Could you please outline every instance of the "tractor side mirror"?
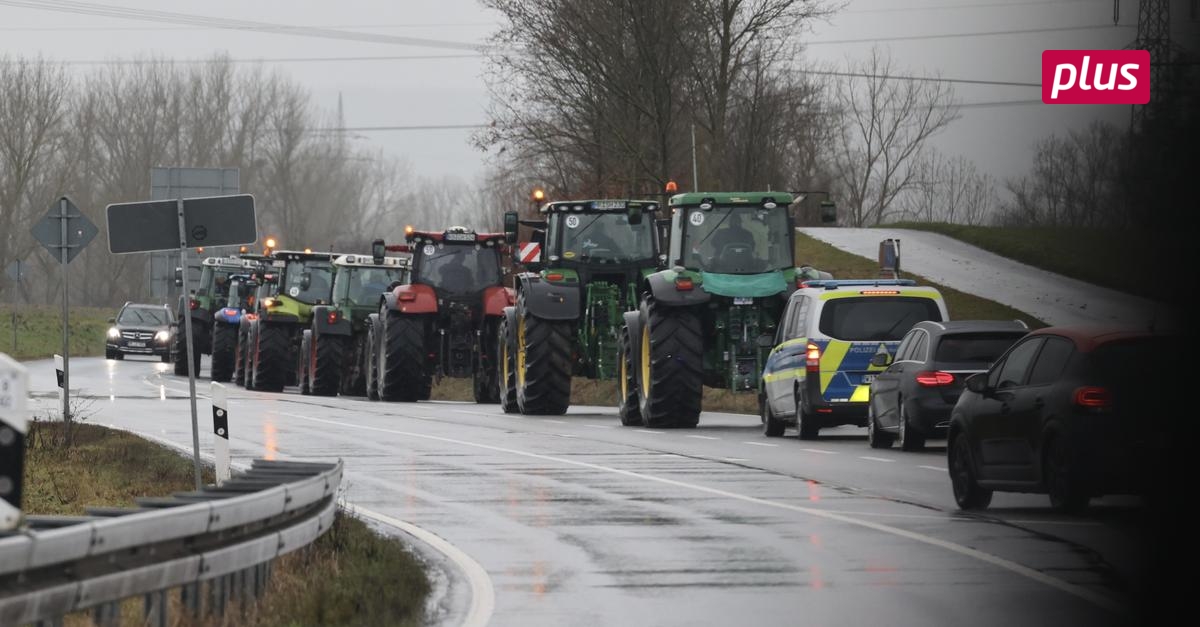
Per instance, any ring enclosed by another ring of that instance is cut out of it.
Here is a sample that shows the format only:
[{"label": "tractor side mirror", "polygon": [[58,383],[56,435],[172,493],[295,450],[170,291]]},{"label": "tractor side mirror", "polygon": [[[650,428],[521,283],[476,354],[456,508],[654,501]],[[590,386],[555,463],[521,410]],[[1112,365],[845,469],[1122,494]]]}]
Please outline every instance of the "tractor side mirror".
[{"label": "tractor side mirror", "polygon": [[831,201],[822,201],[820,204],[820,219],[823,224],[833,224],[837,222],[837,211],[836,204]]},{"label": "tractor side mirror", "polygon": [[377,265],[382,265],[386,254],[386,247],[384,239],[377,239],[372,242],[371,249],[373,262]]},{"label": "tractor side mirror", "polygon": [[638,226],[642,223],[643,217],[643,213],[640,207],[631,207],[628,212],[628,223],[633,226]]},{"label": "tractor side mirror", "polygon": [[870,361],[870,366],[881,367],[885,367],[890,366],[893,360],[892,356],[887,353],[879,353],[874,355]]},{"label": "tractor side mirror", "polygon": [[519,217],[517,212],[504,212],[503,221],[505,240],[508,244],[512,244],[517,241],[519,222]]}]

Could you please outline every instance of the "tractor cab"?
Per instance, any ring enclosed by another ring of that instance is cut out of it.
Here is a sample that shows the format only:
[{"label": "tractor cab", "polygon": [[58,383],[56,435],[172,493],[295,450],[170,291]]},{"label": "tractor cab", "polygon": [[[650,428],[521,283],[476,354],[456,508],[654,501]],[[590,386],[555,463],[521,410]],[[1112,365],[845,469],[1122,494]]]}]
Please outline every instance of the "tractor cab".
[{"label": "tractor cab", "polygon": [[335,268],[333,286],[332,304],[343,311],[345,315],[354,310],[361,310],[364,315],[376,311],[383,293],[400,285],[409,283],[410,269],[410,259],[397,257],[382,257],[376,258],[366,255],[351,255],[338,256],[333,262]]},{"label": "tractor cab", "polygon": [[298,319],[306,319],[308,312],[313,305],[328,304],[332,299],[333,267],[333,253],[304,251],[273,251],[266,262],[267,274],[272,275],[272,314],[288,314]]},{"label": "tractor cab", "polygon": [[443,232],[418,231],[406,229],[407,250],[412,253],[411,270],[411,283],[429,286],[435,291],[440,301],[470,301],[477,302],[488,288],[501,286],[502,277],[500,251],[505,243],[503,234],[478,234],[467,227],[449,227]]},{"label": "tractor cab", "polygon": [[794,270],[794,247],[795,239],[789,207],[793,199],[791,194],[783,193],[736,194],[728,193],[693,194],[679,194],[669,200],[672,212],[670,260],[672,264],[704,273],[730,275],[751,275]]}]

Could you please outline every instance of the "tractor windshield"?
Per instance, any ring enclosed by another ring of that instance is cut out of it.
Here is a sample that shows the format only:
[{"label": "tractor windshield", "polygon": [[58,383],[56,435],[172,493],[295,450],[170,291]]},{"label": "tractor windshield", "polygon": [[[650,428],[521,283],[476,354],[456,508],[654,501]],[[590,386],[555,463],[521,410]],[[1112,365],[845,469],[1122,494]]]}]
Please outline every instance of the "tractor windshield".
[{"label": "tractor windshield", "polygon": [[282,286],[281,293],[307,304],[315,304],[319,301],[328,303],[331,298],[332,278],[332,262],[322,259],[288,260],[285,275],[285,280]]},{"label": "tractor windshield", "polygon": [[334,302],[340,303],[348,299],[352,305],[364,306],[373,306],[378,305],[382,293],[394,282],[402,280],[403,269],[398,267],[347,267],[337,273],[334,286]]},{"label": "tractor windshield", "polygon": [[202,270],[199,287],[196,291],[197,296],[209,296],[224,297],[228,295],[229,283],[229,277],[236,271],[233,269],[216,267],[214,266],[204,266]]},{"label": "tractor windshield", "polygon": [[573,214],[560,215],[561,257],[566,260],[606,263],[627,263],[655,258],[653,217],[647,214],[638,225],[630,225],[628,215],[622,212],[611,213]]},{"label": "tractor windshield", "polygon": [[435,245],[426,243],[415,255],[416,263],[414,281],[429,285],[441,292],[454,295],[465,295],[474,294],[488,287],[498,285],[501,281],[499,260],[495,247],[481,247],[475,244],[460,244],[443,243]]},{"label": "tractor windshield", "polygon": [[790,231],[786,208],[780,207],[770,209],[755,207],[718,207],[707,210],[696,207],[682,207],[683,255],[685,267],[714,273],[731,274],[754,274],[778,270],[793,266],[791,241],[794,236]]}]

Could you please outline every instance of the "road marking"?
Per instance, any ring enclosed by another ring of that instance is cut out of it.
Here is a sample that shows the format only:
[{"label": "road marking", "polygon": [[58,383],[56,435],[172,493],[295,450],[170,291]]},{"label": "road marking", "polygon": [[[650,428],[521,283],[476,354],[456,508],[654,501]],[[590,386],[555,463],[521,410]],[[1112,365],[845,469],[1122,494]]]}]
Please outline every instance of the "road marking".
[{"label": "road marking", "polygon": [[877,457],[867,456],[859,456],[860,459],[879,462],[890,463],[894,462],[896,460],[890,459]]},{"label": "road marking", "polygon": [[745,462],[750,460],[747,458],[724,457],[722,461],[731,462]]},{"label": "road marking", "polygon": [[651,434],[664,434],[667,432],[649,430],[645,429],[638,429],[637,431],[639,432]]},{"label": "road marking", "polygon": [[608,425],[588,424],[584,424],[585,427],[602,429],[611,429],[615,427]]},{"label": "road marking", "polygon": [[544,422],[558,424],[566,424],[565,421],[548,419],[538,419]]},{"label": "road marking", "polygon": [[746,441],[742,443],[744,444],[758,446],[775,447],[779,446],[776,444],[750,441]]},{"label": "road marking", "polygon": [[924,469],[941,472],[948,472],[947,468],[938,467],[926,465],[919,465],[916,467]]},{"label": "road marking", "polygon": [[451,411],[455,413],[483,416],[491,417],[495,417],[501,415],[497,413],[484,412],[452,409]]},{"label": "road marking", "polygon": [[722,438],[708,436],[698,435],[688,435],[684,437],[699,439],[708,440],[719,440]]},{"label": "road marking", "polygon": [[571,438],[575,438],[578,436],[573,435],[558,433],[554,434],[558,437]]},{"label": "road marking", "polygon": [[[452,444],[600,471],[662,484],[762,506],[794,512],[876,531],[936,547],[989,564],[1079,598],[1110,611],[1121,612],[1124,607],[1107,596],[1004,558],[940,538],[876,522],[814,508],[749,496],[716,488],[598,464],[487,444],[423,433],[383,428],[348,422],[318,418],[286,412],[275,412],[315,422],[353,429],[385,433]],[[833,452],[811,449],[820,452]]]},{"label": "road marking", "polygon": [[821,454],[834,455],[839,454],[835,451],[824,450],[822,449],[805,448],[801,450],[808,452]]}]

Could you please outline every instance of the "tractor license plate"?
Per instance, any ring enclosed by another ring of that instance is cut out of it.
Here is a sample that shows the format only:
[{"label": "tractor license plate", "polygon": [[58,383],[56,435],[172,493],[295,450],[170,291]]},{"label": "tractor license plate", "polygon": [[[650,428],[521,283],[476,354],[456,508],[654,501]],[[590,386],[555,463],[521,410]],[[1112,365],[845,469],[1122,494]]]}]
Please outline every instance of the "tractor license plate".
[{"label": "tractor license plate", "polygon": [[734,305],[753,305],[753,297],[734,297],[733,302]]},{"label": "tractor license plate", "polygon": [[145,342],[134,341],[130,341],[129,346],[133,348],[143,348],[147,347]]},{"label": "tractor license plate", "polygon": [[862,375],[861,384],[864,385],[868,385],[872,383],[875,379],[876,375],[874,374],[866,374]]}]

